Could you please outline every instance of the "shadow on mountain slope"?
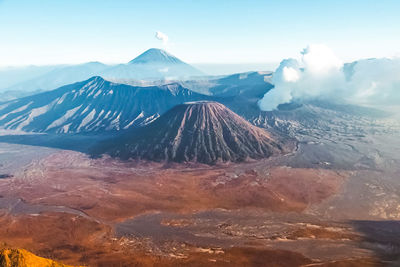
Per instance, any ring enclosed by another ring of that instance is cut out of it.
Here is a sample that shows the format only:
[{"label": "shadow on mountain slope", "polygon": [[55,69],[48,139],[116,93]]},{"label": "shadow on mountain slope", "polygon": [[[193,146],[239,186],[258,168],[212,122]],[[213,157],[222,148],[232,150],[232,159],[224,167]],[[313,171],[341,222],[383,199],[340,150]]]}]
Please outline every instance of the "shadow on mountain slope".
[{"label": "shadow on mountain slope", "polygon": [[116,135],[116,133],[112,132],[108,132],[103,134],[36,134],[14,135],[6,135],[0,136],[0,142],[7,143],[15,144],[36,146],[45,147],[68,150],[72,150],[80,152],[87,153],[90,147],[91,147],[96,143],[102,140],[107,139]]}]

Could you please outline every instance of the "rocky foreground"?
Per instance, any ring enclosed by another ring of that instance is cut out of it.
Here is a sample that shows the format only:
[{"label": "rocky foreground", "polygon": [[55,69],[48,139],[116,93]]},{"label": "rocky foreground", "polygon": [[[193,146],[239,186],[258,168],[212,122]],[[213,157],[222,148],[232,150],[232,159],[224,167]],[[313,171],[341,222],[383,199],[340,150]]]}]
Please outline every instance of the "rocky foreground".
[{"label": "rocky foreground", "polygon": [[23,249],[0,249],[0,266],[3,267],[72,267],[72,266],[59,263],[52,260],[40,257],[33,254]]}]

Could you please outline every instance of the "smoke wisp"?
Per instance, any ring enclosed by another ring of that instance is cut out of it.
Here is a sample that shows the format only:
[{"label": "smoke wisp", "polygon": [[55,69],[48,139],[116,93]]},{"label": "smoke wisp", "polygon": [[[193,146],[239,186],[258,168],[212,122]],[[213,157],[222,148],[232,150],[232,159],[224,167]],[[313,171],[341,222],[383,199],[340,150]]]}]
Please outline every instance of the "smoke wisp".
[{"label": "smoke wisp", "polygon": [[300,59],[284,59],[276,70],[273,77],[274,89],[265,94],[263,98],[259,101],[259,105],[262,110],[274,110],[281,104],[289,103],[293,101],[298,101],[314,99],[324,99],[339,102],[372,106],[396,105],[400,105],[400,59],[396,58],[390,59],[386,58],[378,59],[365,59],[345,64],[326,46],[322,45],[310,45],[301,52]]},{"label": "smoke wisp", "polygon": [[155,38],[161,41],[162,41],[163,45],[167,45],[169,40],[169,37],[165,34],[159,31],[158,30],[155,34]]}]

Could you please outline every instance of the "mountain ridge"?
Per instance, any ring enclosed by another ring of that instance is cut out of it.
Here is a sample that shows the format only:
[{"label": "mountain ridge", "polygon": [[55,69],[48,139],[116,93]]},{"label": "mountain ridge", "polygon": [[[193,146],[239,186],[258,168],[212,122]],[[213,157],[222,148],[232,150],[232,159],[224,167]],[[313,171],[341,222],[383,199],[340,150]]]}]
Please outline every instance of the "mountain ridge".
[{"label": "mountain ridge", "polygon": [[173,106],[189,101],[208,99],[210,97],[190,91],[178,84],[171,84],[156,86],[141,87],[115,83],[106,80],[99,76],[94,76],[88,80],[68,85],[49,91],[0,104],[0,126],[6,129],[20,130],[34,132],[74,133],[81,132],[94,132],[125,129],[135,126],[148,124]]}]

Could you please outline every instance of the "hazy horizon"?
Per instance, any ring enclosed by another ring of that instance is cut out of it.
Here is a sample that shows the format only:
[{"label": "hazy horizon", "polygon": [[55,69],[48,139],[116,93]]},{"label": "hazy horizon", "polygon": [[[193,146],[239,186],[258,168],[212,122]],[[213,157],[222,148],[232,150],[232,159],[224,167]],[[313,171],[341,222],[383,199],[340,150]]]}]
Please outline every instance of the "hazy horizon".
[{"label": "hazy horizon", "polygon": [[[233,63],[229,64],[217,63],[193,63],[187,62],[196,68],[201,71],[206,75],[216,75],[214,76],[222,75],[226,75],[238,73],[257,71],[273,71],[279,66],[279,62],[251,63]],[[28,65],[6,66],[0,66],[0,70],[7,70],[20,69],[32,67],[50,67],[76,65],[83,64],[91,62],[81,62],[83,63],[71,64],[66,64],[42,65]],[[115,63],[109,63],[99,62],[104,64],[113,65],[124,64],[127,62]]]}]

